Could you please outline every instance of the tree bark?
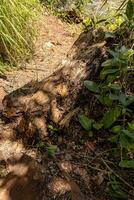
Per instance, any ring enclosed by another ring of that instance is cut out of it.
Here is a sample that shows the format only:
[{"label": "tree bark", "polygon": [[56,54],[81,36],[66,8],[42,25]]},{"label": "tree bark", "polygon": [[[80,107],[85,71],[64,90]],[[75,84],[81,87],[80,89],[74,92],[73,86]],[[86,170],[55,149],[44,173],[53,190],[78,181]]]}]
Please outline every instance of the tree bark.
[{"label": "tree bark", "polygon": [[71,118],[74,113],[78,111],[76,107],[77,101],[83,87],[83,81],[86,79],[93,79],[97,77],[101,67],[101,64],[104,60],[106,56],[106,43],[104,40],[104,34],[102,30],[93,30],[89,32],[81,34],[70,50],[65,60],[62,61],[60,70],[57,71],[49,77],[45,79],[40,82],[31,82],[19,89],[13,92],[5,97],[3,103],[3,110],[2,114],[5,120],[9,122],[10,121],[12,125],[17,131],[18,135],[20,133],[25,135],[27,137],[32,137],[36,131],[42,139],[46,137],[48,133],[47,128],[47,122],[51,122],[55,123],[60,126],[64,126],[68,119]]}]

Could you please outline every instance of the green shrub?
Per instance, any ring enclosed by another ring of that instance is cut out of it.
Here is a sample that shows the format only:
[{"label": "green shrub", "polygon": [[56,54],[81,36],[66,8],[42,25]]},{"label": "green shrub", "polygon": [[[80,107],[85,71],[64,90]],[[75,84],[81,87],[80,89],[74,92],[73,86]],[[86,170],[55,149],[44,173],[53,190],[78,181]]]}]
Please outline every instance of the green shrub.
[{"label": "green shrub", "polygon": [[38,15],[40,6],[38,0],[1,0],[0,3],[0,60],[4,61],[7,60],[10,62],[17,64],[18,60],[27,58],[27,57],[30,53],[32,49],[33,42],[33,38],[35,34],[35,32],[33,24],[34,20]]},{"label": "green shrub", "polygon": [[82,13],[83,12],[85,7],[87,4],[88,3],[92,1],[90,0],[41,0],[41,1],[52,13],[56,14],[61,17],[63,18],[65,14],[66,16],[69,10],[70,12],[71,10]]}]

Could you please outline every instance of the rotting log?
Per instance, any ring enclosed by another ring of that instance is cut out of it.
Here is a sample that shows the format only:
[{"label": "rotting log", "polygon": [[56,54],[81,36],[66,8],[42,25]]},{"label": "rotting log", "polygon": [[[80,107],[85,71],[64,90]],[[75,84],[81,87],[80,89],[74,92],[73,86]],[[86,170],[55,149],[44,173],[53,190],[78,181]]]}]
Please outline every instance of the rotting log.
[{"label": "rotting log", "polygon": [[86,79],[93,79],[93,77],[97,77],[101,67],[101,64],[104,60],[106,56],[106,42],[104,39],[104,32],[101,30],[93,30],[89,32],[81,34],[70,50],[65,60],[63,60],[61,64],[61,68],[53,74],[40,82],[31,82],[19,89],[6,96],[3,101],[3,108],[2,115],[6,122],[10,122],[13,127],[17,132],[21,134],[21,137],[33,137],[34,133],[38,133],[41,138],[45,138],[48,134],[46,122],[52,122],[63,126],[70,117],[72,117],[73,113],[77,112],[78,110],[75,106],[79,96],[83,87],[83,81]]}]

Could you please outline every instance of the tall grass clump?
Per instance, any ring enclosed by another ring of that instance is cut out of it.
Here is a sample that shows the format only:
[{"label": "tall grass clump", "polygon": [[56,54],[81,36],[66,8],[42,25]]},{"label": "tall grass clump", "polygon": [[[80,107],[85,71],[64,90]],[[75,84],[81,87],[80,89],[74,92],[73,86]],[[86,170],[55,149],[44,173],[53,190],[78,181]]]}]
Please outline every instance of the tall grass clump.
[{"label": "tall grass clump", "polygon": [[25,59],[29,56],[32,49],[35,33],[34,20],[38,18],[40,9],[40,5],[38,1],[39,0],[0,0],[0,59],[2,62],[6,60],[7,61],[17,64],[19,60]]}]

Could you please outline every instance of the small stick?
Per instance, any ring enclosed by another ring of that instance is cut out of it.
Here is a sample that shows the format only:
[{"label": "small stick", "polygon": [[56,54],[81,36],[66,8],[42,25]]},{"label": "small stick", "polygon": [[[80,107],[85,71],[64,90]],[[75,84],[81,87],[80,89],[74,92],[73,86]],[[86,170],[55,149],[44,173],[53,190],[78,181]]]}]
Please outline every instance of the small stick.
[{"label": "small stick", "polygon": [[113,171],[105,161],[102,157],[101,159],[102,161],[109,171],[112,173],[126,185],[132,189],[133,191],[134,189],[134,187],[127,182],[115,172]]}]

